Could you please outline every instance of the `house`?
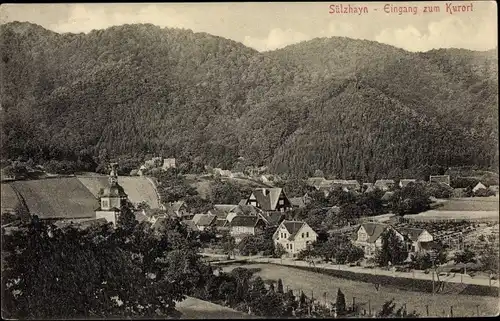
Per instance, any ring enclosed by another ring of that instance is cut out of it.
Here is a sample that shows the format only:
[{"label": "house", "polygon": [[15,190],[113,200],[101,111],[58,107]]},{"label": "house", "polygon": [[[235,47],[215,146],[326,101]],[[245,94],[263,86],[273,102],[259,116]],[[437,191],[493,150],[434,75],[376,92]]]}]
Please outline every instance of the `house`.
[{"label": "house", "polygon": [[265,228],[266,224],[259,216],[247,215],[238,215],[232,219],[232,221],[228,223],[230,229],[229,231],[230,235],[234,237],[236,242],[239,242],[243,238],[248,235],[256,235],[257,231],[261,231]]},{"label": "house", "polygon": [[260,179],[263,183],[270,184],[274,183],[276,180],[275,176],[270,174],[266,174],[268,175],[262,175],[261,174]]},{"label": "house", "polygon": [[412,228],[404,227],[406,228],[400,227],[402,228],[397,228],[398,232],[407,237],[411,243],[410,248],[410,253],[417,253],[422,251],[426,251],[429,247],[426,243],[434,241],[433,237],[427,230],[418,228]]},{"label": "house", "polygon": [[207,214],[209,214],[216,215],[218,219],[226,219],[229,213],[233,212],[234,209],[238,207],[238,205],[230,204],[215,204],[212,209],[208,210]]},{"label": "house", "polygon": [[430,175],[429,180],[431,182],[444,183],[448,185],[450,185],[450,176],[448,175]]},{"label": "house", "polygon": [[297,197],[289,198],[292,207],[297,208],[303,208],[305,207],[311,202],[312,198],[306,194],[305,195],[301,197]]},{"label": "house", "polygon": [[185,202],[183,201],[175,201],[177,202],[172,202],[166,205],[165,208],[166,212],[170,215],[173,215],[179,218],[188,220],[192,219],[193,215],[194,214],[190,213]]},{"label": "house", "polygon": [[394,194],[394,192],[390,192],[388,191],[386,192],[385,192],[383,196],[381,198],[382,201],[386,202],[390,201],[392,197]]},{"label": "house", "polygon": [[192,220],[197,227],[199,231],[203,231],[209,227],[215,226],[217,218],[217,216],[216,215],[206,214],[195,214],[192,219]]},{"label": "house", "polygon": [[325,179],[324,177],[310,177],[312,178],[308,178],[306,182],[307,184],[308,185],[317,189],[318,190],[319,190],[321,183],[326,180]]},{"label": "house", "polygon": [[216,215],[218,219],[224,219],[230,222],[235,216],[240,215],[249,215],[258,216],[262,211],[254,206],[250,205],[245,205],[237,204],[239,205],[225,204],[215,204],[212,209],[208,210],[208,214]]},{"label": "house", "polygon": [[346,183],[342,186],[346,188],[350,191],[359,191],[361,188],[361,186],[357,180],[346,180]]},{"label": "house", "polygon": [[487,187],[480,182],[477,183],[477,184],[472,190],[474,193],[481,189],[487,189]]},{"label": "house", "polygon": [[256,188],[249,197],[247,201],[247,205],[252,205],[264,211],[279,211],[284,212],[292,209],[292,206],[289,200],[285,194],[282,188]]},{"label": "house", "polygon": [[244,178],[246,177],[244,173],[242,172],[231,172],[229,177],[234,178]]},{"label": "house", "polygon": [[415,179],[401,179],[399,182],[399,186],[400,188],[404,188],[406,186],[411,183],[416,183],[417,180]]},{"label": "house", "polygon": [[163,170],[167,170],[171,168],[176,168],[176,159],[174,158],[167,158],[163,160],[162,168]]},{"label": "house", "polygon": [[377,180],[374,184],[374,187],[379,189],[383,191],[385,191],[389,190],[393,188],[395,184],[394,180],[390,179],[379,179],[381,180]]},{"label": "house", "polygon": [[128,203],[128,197],[123,188],[123,187],[118,184],[117,165],[116,163],[111,164],[111,165],[111,171],[108,179],[109,181],[109,186],[104,189],[102,195],[100,195],[100,207],[96,209],[95,214],[96,219],[104,218],[107,222],[111,222],[115,227],[119,216],[121,212],[120,208]]},{"label": "house", "polygon": [[363,249],[365,253],[366,258],[374,257],[377,248],[381,248],[382,244],[382,235],[386,230],[391,229],[396,232],[396,235],[403,241],[405,240],[404,236],[396,230],[390,225],[379,223],[371,222],[367,222],[360,225],[357,230],[354,236],[353,244]]},{"label": "house", "polygon": [[273,235],[273,239],[276,247],[279,243],[284,248],[288,255],[294,257],[301,251],[307,248],[307,246],[311,244],[317,240],[318,235],[306,222],[300,221],[293,221],[283,220],[280,224]]},{"label": "house", "polygon": [[362,190],[364,193],[368,193],[373,191],[374,189],[373,183],[363,183],[362,186]]}]

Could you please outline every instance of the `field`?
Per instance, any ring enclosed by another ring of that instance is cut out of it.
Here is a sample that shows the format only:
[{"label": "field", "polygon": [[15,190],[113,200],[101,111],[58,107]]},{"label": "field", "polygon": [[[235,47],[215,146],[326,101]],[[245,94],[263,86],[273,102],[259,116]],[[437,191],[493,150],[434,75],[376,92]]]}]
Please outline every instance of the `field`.
[{"label": "field", "polygon": [[187,297],[186,299],[180,302],[176,303],[176,309],[183,314],[182,315],[181,319],[230,319],[234,318],[239,319],[247,319],[251,317],[244,313],[225,307],[205,301],[201,300],[191,297]]},{"label": "field", "polygon": [[95,217],[95,209],[98,205],[97,199],[89,191],[79,180],[73,177],[57,178],[23,181],[17,181],[10,183],[23,197],[28,207],[29,211],[32,215],[37,215],[41,218],[88,218]]},{"label": "field", "polygon": [[[145,177],[119,177],[118,182],[124,189],[128,196],[129,200],[133,203],[139,203],[144,201],[152,208],[160,208],[156,189],[152,182]],[[108,176],[95,176],[97,175],[90,176],[84,175],[86,176],[77,176],[78,180],[96,197],[100,189],[108,186]]]},{"label": "field", "polygon": [[494,196],[492,197],[485,197],[463,198],[457,198],[444,201],[442,206],[437,208],[436,211],[454,211],[465,212],[469,211],[473,212],[482,211],[499,211],[499,196]]},{"label": "field", "polygon": [[[448,316],[451,305],[455,316],[475,316],[478,304],[480,316],[489,316],[498,314],[498,298],[477,296],[434,294],[408,291],[385,287],[381,285],[378,292],[373,284],[337,278],[318,273],[300,270],[294,268],[267,264],[242,265],[242,267],[260,268],[258,274],[264,279],[277,280],[281,278],[285,287],[289,287],[295,291],[303,291],[309,296],[313,293],[314,297],[323,299],[323,293],[327,292],[327,301],[334,301],[339,287],[345,295],[347,304],[351,304],[354,296],[357,304],[363,304],[367,311],[369,303],[372,311],[380,309],[384,302],[393,298],[399,306],[406,303],[408,311],[414,310],[422,316],[426,316],[426,305],[428,305],[430,316]],[[224,267],[224,271],[229,271],[237,266]]]}]

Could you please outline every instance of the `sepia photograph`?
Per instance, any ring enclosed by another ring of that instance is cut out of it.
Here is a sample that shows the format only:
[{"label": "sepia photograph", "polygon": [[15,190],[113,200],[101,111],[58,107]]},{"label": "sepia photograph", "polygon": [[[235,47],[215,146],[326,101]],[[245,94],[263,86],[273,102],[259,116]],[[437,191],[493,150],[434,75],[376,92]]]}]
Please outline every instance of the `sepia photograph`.
[{"label": "sepia photograph", "polygon": [[499,315],[499,128],[497,2],[477,1],[308,2],[106,3],[5,3],[0,5],[1,318],[7,320],[187,319],[418,318],[494,317]]}]

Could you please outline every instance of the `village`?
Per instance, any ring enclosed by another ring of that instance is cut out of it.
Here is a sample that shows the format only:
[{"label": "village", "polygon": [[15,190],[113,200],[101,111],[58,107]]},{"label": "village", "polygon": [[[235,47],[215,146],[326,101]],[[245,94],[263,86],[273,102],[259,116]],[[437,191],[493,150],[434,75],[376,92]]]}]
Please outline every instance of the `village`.
[{"label": "village", "polygon": [[[304,187],[310,191],[294,197],[288,197],[286,181],[283,186],[278,175],[260,174],[258,169],[245,173],[216,168],[210,169],[202,176],[220,180],[248,180],[256,187],[250,188],[244,198],[232,204],[212,204],[203,212],[195,212],[188,207],[183,196],[173,202],[162,201],[157,174],[176,170],[176,158],[153,157],[127,176],[117,177],[117,164],[111,164],[109,176],[87,175],[72,177],[58,177],[29,181],[16,181],[10,176],[2,185],[2,219],[7,215],[34,215],[43,220],[49,220],[59,225],[75,224],[82,226],[107,223],[116,224],[123,206],[130,204],[137,221],[150,223],[153,228],[159,227],[164,220],[170,218],[177,218],[190,230],[212,235],[212,239],[205,245],[205,252],[227,256],[256,254],[305,260],[313,260],[314,245],[339,236],[347,237],[354,249],[360,250],[361,254],[347,259],[351,265],[373,266],[376,254],[383,247],[383,236],[391,230],[404,246],[405,256],[399,263],[388,259],[385,263],[390,265],[405,264],[407,270],[409,263],[430,253],[437,253],[443,245],[448,249],[448,258],[467,249],[475,253],[489,243],[498,250],[498,185],[485,186],[481,181],[469,188],[469,196],[490,196],[486,197],[463,197],[467,188],[450,188],[450,175],[430,175],[428,184],[434,184],[449,192],[447,200],[430,196],[428,208],[420,213],[400,215],[387,209],[394,193],[420,183],[415,179],[379,179],[372,183],[340,179],[326,179],[322,177],[311,177],[303,181]],[[339,195],[379,195],[382,215],[355,213],[347,218],[339,213],[348,211],[349,202],[330,206],[313,201],[320,195],[326,198],[335,193]],[[471,258],[468,262],[453,262],[444,267],[449,260],[444,258],[439,261],[442,266],[441,271],[457,271],[475,273],[481,270],[481,264]],[[252,242],[267,232],[273,247],[252,247]],[[39,184],[74,185],[72,195],[57,194],[59,189]],[[38,184],[43,190],[45,200],[34,200],[30,184]],[[317,214],[323,222],[307,224],[316,220],[310,214],[296,215],[300,210],[308,212],[323,211],[324,215]],[[43,213],[49,209],[71,209],[72,213]],[[494,271],[489,274],[490,283],[498,278]],[[227,249],[228,237],[235,245]],[[58,204],[48,204],[44,207],[43,202],[52,203],[59,198]],[[325,227],[324,220],[335,221]],[[423,269],[428,273],[431,265],[427,264]],[[75,207],[71,202],[78,202],[81,207]],[[98,199],[98,207],[92,204]],[[8,229],[9,223],[2,226]]]}]

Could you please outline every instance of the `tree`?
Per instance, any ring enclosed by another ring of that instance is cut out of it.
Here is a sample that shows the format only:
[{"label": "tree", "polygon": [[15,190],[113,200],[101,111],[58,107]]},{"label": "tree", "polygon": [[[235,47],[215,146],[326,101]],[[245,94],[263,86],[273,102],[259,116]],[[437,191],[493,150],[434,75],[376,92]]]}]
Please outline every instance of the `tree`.
[{"label": "tree", "polygon": [[382,233],[382,244],[381,248],[377,250],[375,257],[377,263],[381,266],[386,266],[390,262],[393,264],[400,264],[407,258],[408,254],[407,247],[405,243],[396,233],[392,228],[388,228],[387,230]]},{"label": "tree", "polygon": [[483,188],[481,188],[472,193],[474,197],[484,197],[495,196],[496,194],[495,192],[489,189]]},{"label": "tree", "polygon": [[230,258],[233,253],[234,256],[234,250],[236,247],[236,243],[234,237],[233,237],[229,235],[224,235],[223,239],[222,240],[222,245],[224,253],[225,254],[227,254],[229,258]]},{"label": "tree", "polygon": [[287,181],[283,183],[279,183],[276,185],[282,188],[283,188],[285,192],[288,197],[302,197],[307,193],[311,193],[314,189],[314,188],[308,185],[304,180],[298,178],[294,178],[292,179]]},{"label": "tree", "polygon": [[457,263],[467,263],[476,262],[476,253],[475,253],[468,247],[461,251],[455,253],[454,260]]},{"label": "tree", "polygon": [[339,288],[338,290],[336,300],[336,305],[335,303],[337,313],[340,315],[344,314],[346,311],[346,304],[345,297],[343,293]]},{"label": "tree", "polygon": [[[204,268],[193,247],[189,246],[184,236],[183,243],[174,244],[167,235],[161,236],[150,233],[146,225],[137,226],[132,231],[120,228],[114,230],[109,224],[85,229],[77,229],[72,226],[62,229],[39,222],[33,222],[12,233],[2,235],[2,252],[8,252],[2,277],[2,286],[3,298],[7,298],[11,302],[3,302],[5,315],[15,318],[80,318],[132,316],[143,317],[169,316],[174,314],[175,301],[182,300],[209,273]],[[28,265],[23,263],[27,256],[35,260]]]},{"label": "tree", "polygon": [[395,302],[394,304],[394,299],[385,302],[382,307],[381,311],[377,314],[378,317],[385,318],[414,318],[418,317],[418,314],[414,310],[412,313],[408,314],[403,305],[397,310],[395,310],[396,306]]},{"label": "tree", "polygon": [[227,181],[216,180],[211,184],[210,199],[213,204],[238,204],[242,199],[247,197],[248,195],[244,194],[238,185],[232,183]]},{"label": "tree", "polygon": [[280,258],[285,254],[286,254],[286,250],[284,248],[280,243],[276,243],[275,245],[274,256]]},{"label": "tree", "polygon": [[424,211],[428,210],[430,207],[430,203],[429,196],[423,184],[419,183],[410,183],[403,188],[395,191],[389,205],[393,212],[400,215],[411,214],[417,214]]},{"label": "tree", "polygon": [[282,278],[278,279],[277,286],[277,293],[281,293],[282,294],[284,293],[283,288],[283,284],[281,279]]}]

